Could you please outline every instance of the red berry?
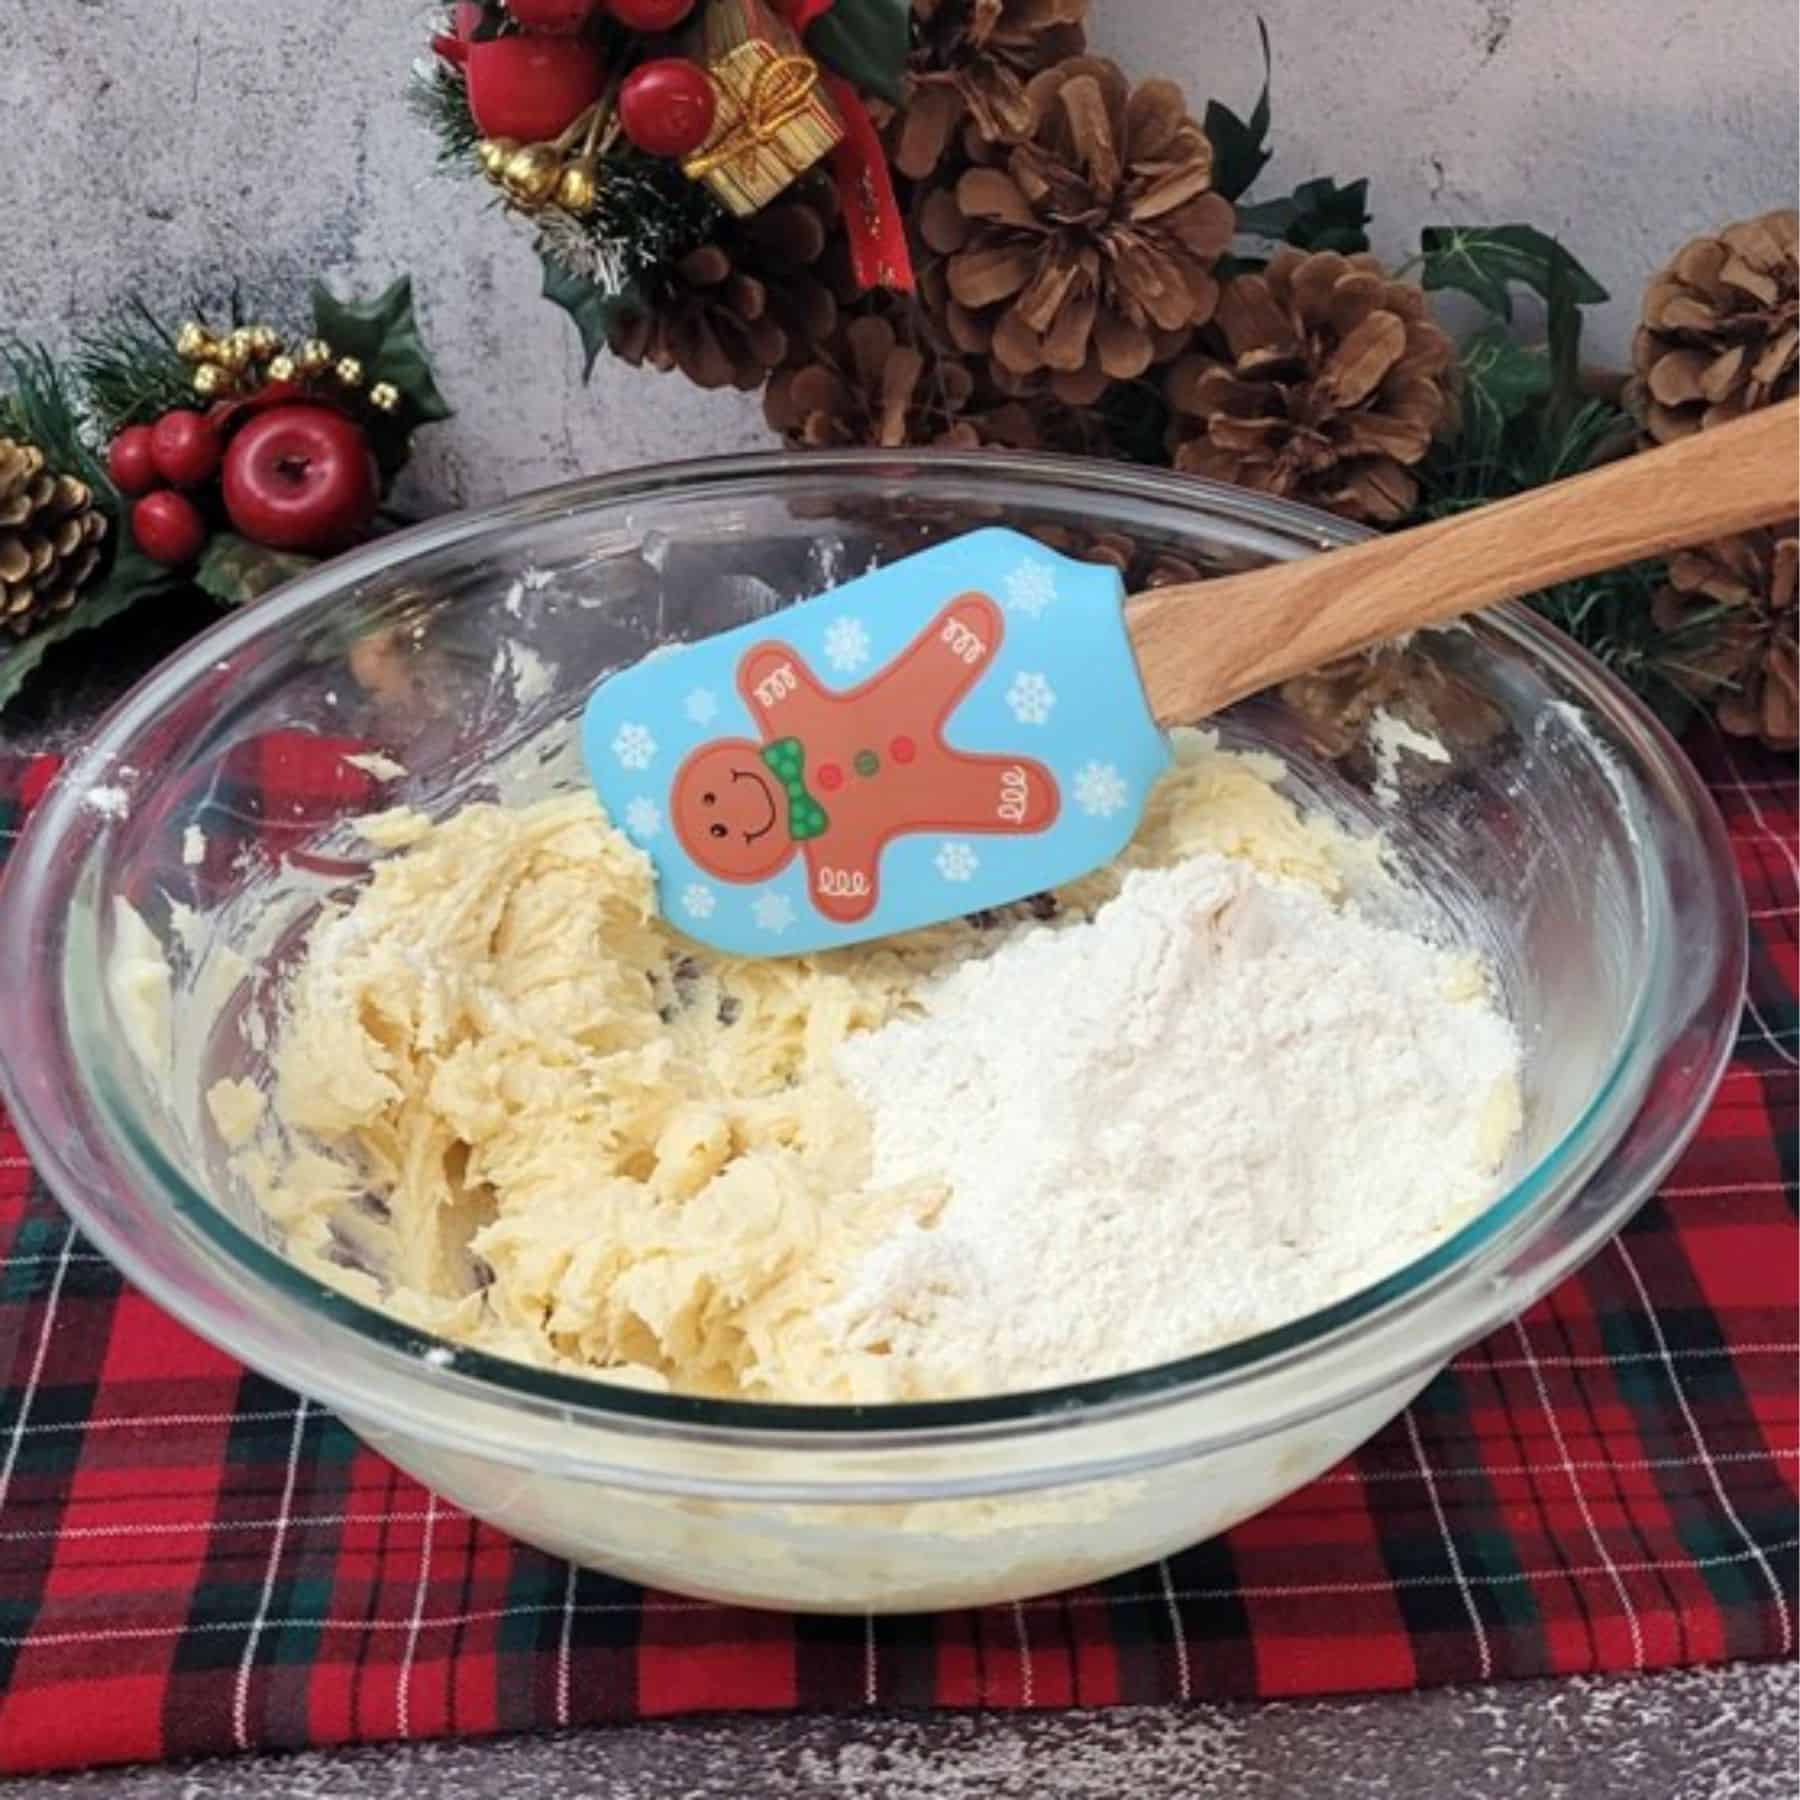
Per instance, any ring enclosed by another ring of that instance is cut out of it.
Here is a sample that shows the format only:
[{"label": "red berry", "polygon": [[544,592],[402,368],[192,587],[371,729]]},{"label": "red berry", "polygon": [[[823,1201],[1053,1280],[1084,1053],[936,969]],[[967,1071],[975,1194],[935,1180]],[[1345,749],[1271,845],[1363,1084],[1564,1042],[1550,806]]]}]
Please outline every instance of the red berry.
[{"label": "red berry", "polygon": [[163,481],[180,488],[196,487],[208,481],[217,470],[221,459],[221,447],[212,425],[204,415],[188,409],[176,409],[166,413],[151,430],[151,449],[157,473]]},{"label": "red berry", "polygon": [[126,496],[141,496],[157,485],[159,479],[152,453],[152,430],[148,425],[134,425],[121,431],[111,445],[108,457],[109,474],[115,486]]},{"label": "red berry", "polygon": [[198,510],[183,494],[161,489],[138,500],[132,510],[131,519],[133,534],[141,550],[154,561],[172,566],[189,563],[197,557],[206,539],[206,528]]},{"label": "red berry", "polygon": [[549,34],[572,35],[581,31],[599,9],[600,0],[507,0],[507,10],[524,30]]},{"label": "red berry", "polygon": [[717,100],[713,84],[703,69],[685,58],[664,58],[644,63],[625,80],[619,95],[619,119],[625,134],[636,147],[651,155],[667,157],[686,156],[704,143],[714,127]]},{"label": "red berry", "polygon": [[681,23],[694,8],[696,0],[607,0],[608,9],[619,22],[631,29],[648,33],[667,32]]}]

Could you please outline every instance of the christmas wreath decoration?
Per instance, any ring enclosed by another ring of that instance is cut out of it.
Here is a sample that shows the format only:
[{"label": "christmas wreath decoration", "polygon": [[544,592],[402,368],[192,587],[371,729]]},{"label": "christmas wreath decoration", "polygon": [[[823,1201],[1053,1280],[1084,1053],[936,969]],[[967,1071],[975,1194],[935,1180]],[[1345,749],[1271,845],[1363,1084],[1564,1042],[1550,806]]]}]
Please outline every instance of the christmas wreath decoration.
[{"label": "christmas wreath decoration", "polygon": [[190,584],[223,605],[249,602],[318,560],[371,535],[418,426],[449,417],[418,336],[409,281],[402,279],[371,302],[344,302],[315,285],[309,334],[289,344],[271,325],[249,322],[235,293],[216,327],[202,313],[173,330],[140,305],[82,340],[66,365],[38,346],[0,346],[0,709],[6,705],[55,644]]},{"label": "christmas wreath decoration", "polygon": [[[1270,157],[1269,40],[1262,91],[1246,117],[1215,98],[1198,108],[1169,80],[1136,80],[1087,44],[1092,0],[468,0],[448,10],[415,87],[448,164],[484,179],[531,231],[547,296],[574,319],[590,370],[602,352],[709,387],[761,392],[767,423],[791,445],[1035,446],[1175,467],[1393,528],[1493,500],[1795,392],[1796,215],[1768,213],[1689,244],[1649,286],[1629,383],[1582,369],[1582,309],[1608,296],[1563,244],[1526,224],[1429,226],[1407,265],[1390,270],[1370,255],[1368,182],[1318,176],[1275,198],[1251,195]],[[1537,597],[1534,603],[1672,718],[1705,704],[1726,728],[1791,748],[1796,731],[1794,539],[1790,528],[1603,575]],[[1297,689],[1327,739],[1398,677],[1379,656]],[[1165,579],[1154,549],[1100,537],[1057,547]],[[1459,346],[1434,315],[1434,295],[1452,288],[1475,299],[1487,321]]]}]

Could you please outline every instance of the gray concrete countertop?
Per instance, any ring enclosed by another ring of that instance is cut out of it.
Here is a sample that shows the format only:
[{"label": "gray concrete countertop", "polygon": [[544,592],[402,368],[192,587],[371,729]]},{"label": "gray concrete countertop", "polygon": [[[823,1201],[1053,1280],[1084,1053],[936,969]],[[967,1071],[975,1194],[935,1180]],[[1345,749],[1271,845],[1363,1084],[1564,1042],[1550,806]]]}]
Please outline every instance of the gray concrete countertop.
[{"label": "gray concrete countertop", "polygon": [[1037,1716],[994,1714],[720,1719],[470,1743],[430,1744],[23,1780],[7,1786],[8,1800],[550,1800],[1161,1800],[1749,1800],[1791,1800],[1798,1784],[1795,1729],[1800,1671],[1788,1664],[1701,1670],[1638,1679],[1584,1680],[1435,1692],[1350,1702],[1147,1708]]}]

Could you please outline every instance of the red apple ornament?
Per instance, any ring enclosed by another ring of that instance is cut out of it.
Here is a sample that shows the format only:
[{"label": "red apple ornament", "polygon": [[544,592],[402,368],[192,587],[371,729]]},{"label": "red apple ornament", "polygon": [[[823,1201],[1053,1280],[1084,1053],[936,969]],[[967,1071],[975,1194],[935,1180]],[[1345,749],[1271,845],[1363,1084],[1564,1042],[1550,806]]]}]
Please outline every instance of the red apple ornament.
[{"label": "red apple ornament", "polygon": [[527,31],[549,34],[572,35],[579,33],[600,9],[600,0],[507,0],[507,10],[519,25]]},{"label": "red apple ornament", "polygon": [[233,526],[244,536],[270,548],[313,553],[336,551],[359,539],[372,521],[379,501],[378,475],[365,433],[354,422],[328,407],[302,404],[278,407],[254,418],[237,433],[224,460],[223,499]]},{"label": "red apple ornament", "polygon": [[631,142],[647,154],[662,157],[682,157],[700,148],[713,129],[717,107],[716,93],[710,78],[698,64],[683,58],[663,58],[644,63],[629,76],[620,89],[618,104],[620,125]]},{"label": "red apple ornament", "polygon": [[192,562],[200,553],[207,535],[202,517],[192,502],[180,493],[165,489],[147,495],[137,501],[132,510],[131,521],[133,535],[142,553],[157,562],[171,567]]},{"label": "red apple ornament", "polygon": [[697,0],[607,0],[608,11],[622,24],[631,29],[648,33],[666,32],[680,24],[694,8]]},{"label": "red apple ornament", "polygon": [[123,495],[142,496],[157,485],[159,478],[152,454],[152,429],[145,425],[135,425],[122,430],[114,439],[108,453],[108,472],[113,483]]},{"label": "red apple ornament", "polygon": [[514,36],[466,44],[464,59],[470,110],[482,135],[530,144],[554,139],[602,95],[606,71],[598,51],[586,41],[564,37]]},{"label": "red apple ornament", "polygon": [[151,432],[151,452],[157,473],[163,481],[177,488],[196,488],[209,480],[217,470],[221,459],[221,448],[212,424],[199,412],[187,409],[173,409],[157,421]]}]

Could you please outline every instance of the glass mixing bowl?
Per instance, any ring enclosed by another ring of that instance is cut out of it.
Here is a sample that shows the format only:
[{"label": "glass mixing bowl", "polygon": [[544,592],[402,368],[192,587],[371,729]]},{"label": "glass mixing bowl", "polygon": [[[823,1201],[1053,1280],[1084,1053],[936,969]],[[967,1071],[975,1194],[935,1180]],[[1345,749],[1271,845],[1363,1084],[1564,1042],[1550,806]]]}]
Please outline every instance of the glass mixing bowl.
[{"label": "glass mixing bowl", "polygon": [[[5,1092],[36,1164],[83,1229],[144,1292],[247,1364],[335,1409],[367,1440],[432,1488],[518,1537],[588,1565],[688,1594],[785,1609],[898,1611],[1013,1599],[1100,1578],[1209,1537],[1313,1478],[1391,1419],[1458,1348],[1523,1307],[1600,1246],[1652,1190],[1696,1125],[1728,1056],[1745,976],[1744,909],[1718,813],[1668,736],[1598,665],[1526,613],[1507,609],[1413,641],[1406,695],[1452,751],[1382,805],[1367,755],[1318,755],[1299,712],[1265,695],[1221,720],[1225,741],[1279,749],[1298,793],[1385,829],[1413,868],[1475,922],[1526,1040],[1524,1142],[1510,1190],[1432,1253],[1321,1312],[1207,1355],[1055,1390],[942,1403],[860,1408],[739,1403],[661,1395],[526,1367],[436,1341],[290,1266],[230,1172],[200,1097],[217,1075],[259,1073],[257,1020],[318,903],[367,872],[343,819],[368,805],[363,773],[297,785],[266,782],[304,733],[377,749],[408,770],[382,796],[435,810],[475,794],[534,795],[584,779],[566,745],[592,683],[659,644],[731,627],[960,529],[1001,520],[1071,542],[1129,535],[1142,568],[1162,555],[1218,570],[1309,554],[1362,535],[1322,515],[1169,474],[985,451],[741,457],[593,480],[428,524],[331,563],[201,637],[135,689],[39,808],[7,872],[0,951]],[[159,969],[132,942],[124,899],[180,960],[198,949],[188,904],[224,907],[205,970],[176,990],[170,1073],[149,1079],[134,1049]],[[253,847],[229,860],[197,849],[189,824],[235,816]],[[221,937],[254,950],[247,967],[217,953]],[[1203,1229],[1193,1245],[1193,1279],[1208,1279]]]}]

